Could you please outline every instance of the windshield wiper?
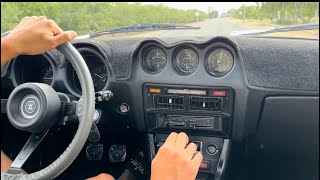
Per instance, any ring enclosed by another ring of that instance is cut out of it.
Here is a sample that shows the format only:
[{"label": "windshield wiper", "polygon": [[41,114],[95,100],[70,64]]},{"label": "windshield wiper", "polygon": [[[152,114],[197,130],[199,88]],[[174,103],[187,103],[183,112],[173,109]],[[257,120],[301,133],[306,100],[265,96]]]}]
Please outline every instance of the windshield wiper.
[{"label": "windshield wiper", "polygon": [[282,28],[278,28],[270,30],[262,31],[263,32],[246,33],[240,35],[257,35],[273,33],[280,32],[298,31],[307,30],[314,30],[319,29],[319,24],[304,24],[300,25],[294,25]]},{"label": "windshield wiper", "polygon": [[102,35],[111,34],[121,33],[130,32],[148,31],[157,30],[170,30],[189,29],[200,29],[200,27],[189,26],[185,25],[167,24],[135,24],[137,25],[125,26],[124,26],[107,30],[95,32],[95,33],[89,35],[89,38],[92,38],[97,37]]}]

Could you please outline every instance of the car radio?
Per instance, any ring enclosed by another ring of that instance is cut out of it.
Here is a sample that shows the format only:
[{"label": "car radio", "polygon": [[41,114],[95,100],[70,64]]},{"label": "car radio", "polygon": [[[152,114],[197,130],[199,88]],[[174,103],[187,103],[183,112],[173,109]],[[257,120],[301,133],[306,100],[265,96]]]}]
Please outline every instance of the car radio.
[{"label": "car radio", "polygon": [[195,86],[152,84],[145,84],[143,87],[143,95],[145,122],[148,132],[148,141],[149,157],[151,161],[154,158],[158,150],[164,143],[166,139],[171,132],[187,132],[190,142],[194,142],[197,146],[197,151],[202,153],[203,157],[203,162],[201,163],[197,179],[212,179],[212,177],[219,177],[223,171],[230,147],[231,132],[232,128],[233,108],[233,103],[234,93],[232,88],[228,87],[214,87]]},{"label": "car radio", "polygon": [[213,134],[228,137],[231,135],[232,116],[233,108],[233,90],[228,87],[213,87],[193,86],[171,85],[149,84],[145,84],[143,88],[145,120],[149,131],[159,131],[170,132],[173,130],[196,131],[199,133],[204,132],[207,134]]},{"label": "car radio", "polygon": [[[215,175],[218,173],[218,167],[219,161],[221,164],[221,159],[223,159],[226,154],[225,154],[230,147],[231,146],[227,146],[229,141],[222,138],[213,137],[199,136],[189,136],[189,141],[195,143],[197,146],[197,152],[200,152],[203,156],[203,160],[201,164],[200,165],[198,177],[202,175],[201,174],[206,176]],[[159,133],[157,134],[148,134],[148,143],[150,155],[149,157],[151,161],[156,155],[156,154],[160,148],[164,143],[169,134],[163,134]],[[208,178],[203,178],[206,179],[210,179]]]}]

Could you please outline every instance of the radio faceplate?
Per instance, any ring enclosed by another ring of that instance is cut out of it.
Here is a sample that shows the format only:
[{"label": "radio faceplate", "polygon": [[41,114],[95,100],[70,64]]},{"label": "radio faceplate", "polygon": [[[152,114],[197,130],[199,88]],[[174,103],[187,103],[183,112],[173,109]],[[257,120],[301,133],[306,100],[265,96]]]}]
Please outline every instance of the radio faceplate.
[{"label": "radio faceplate", "polygon": [[145,121],[149,132],[156,131],[162,131],[169,132],[173,130],[180,130],[193,131],[217,134],[227,137],[231,134],[231,130],[233,111],[233,98],[234,96],[232,88],[228,87],[213,87],[195,86],[173,85],[151,84],[144,84],[143,90]]},{"label": "radio faceplate", "polygon": [[221,125],[222,123],[222,119],[221,117],[203,116],[199,116],[179,115],[159,114],[157,116],[157,127],[183,129],[204,130],[214,130],[221,131],[222,129]]}]

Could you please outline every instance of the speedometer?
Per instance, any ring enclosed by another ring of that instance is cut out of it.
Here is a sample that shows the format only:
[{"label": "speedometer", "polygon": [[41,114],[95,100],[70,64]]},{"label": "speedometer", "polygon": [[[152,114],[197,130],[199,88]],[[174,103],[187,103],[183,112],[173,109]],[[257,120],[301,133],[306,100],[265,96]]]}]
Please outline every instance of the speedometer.
[{"label": "speedometer", "polygon": [[222,76],[226,74],[232,69],[234,62],[233,55],[227,50],[223,48],[219,48],[214,50],[207,56],[205,63],[206,70],[211,74],[215,76]]},{"label": "speedometer", "polygon": [[197,70],[199,63],[199,57],[196,51],[190,48],[184,48],[186,49],[181,49],[176,55],[174,61],[174,65],[176,69],[180,74],[187,75],[191,74]]},{"label": "speedometer", "polygon": [[93,81],[95,90],[99,91],[103,89],[106,84],[108,76],[106,67],[104,66],[100,67],[96,67],[92,70],[91,74]]},{"label": "speedometer", "polygon": [[[90,70],[90,72],[93,82],[95,91],[101,91],[106,86],[108,77],[108,73],[107,69],[105,65],[99,64],[102,66],[91,67],[93,68],[88,70]],[[74,82],[77,89],[81,92],[81,86],[79,80],[75,71],[73,73]]]}]

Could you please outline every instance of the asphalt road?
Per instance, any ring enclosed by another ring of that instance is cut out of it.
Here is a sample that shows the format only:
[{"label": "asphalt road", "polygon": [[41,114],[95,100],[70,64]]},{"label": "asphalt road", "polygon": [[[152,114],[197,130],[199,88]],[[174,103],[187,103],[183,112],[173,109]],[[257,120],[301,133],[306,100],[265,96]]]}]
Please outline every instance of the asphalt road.
[{"label": "asphalt road", "polygon": [[221,36],[230,35],[231,31],[252,30],[273,29],[273,26],[247,26],[236,24],[231,23],[227,21],[228,20],[221,18],[217,18],[219,19],[211,19],[196,23],[188,24],[189,25],[200,27],[200,29],[180,30],[169,30],[161,33],[157,35],[160,36],[166,36],[164,37],[173,36],[218,36],[223,35]]}]

